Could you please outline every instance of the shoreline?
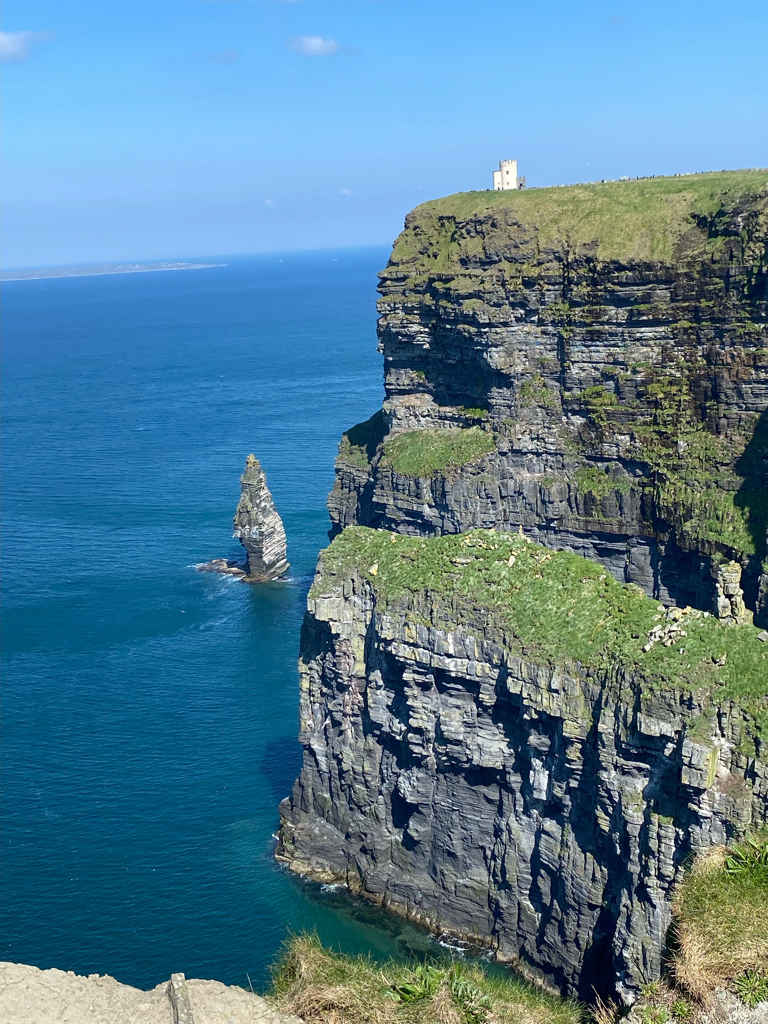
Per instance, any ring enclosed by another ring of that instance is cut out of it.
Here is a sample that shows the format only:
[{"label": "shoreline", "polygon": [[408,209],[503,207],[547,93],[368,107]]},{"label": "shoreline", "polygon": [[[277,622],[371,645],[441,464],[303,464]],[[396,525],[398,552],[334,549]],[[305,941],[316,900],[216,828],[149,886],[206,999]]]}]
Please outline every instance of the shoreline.
[{"label": "shoreline", "polygon": [[223,263],[204,264],[146,264],[124,265],[96,265],[91,267],[71,268],[33,269],[28,270],[8,271],[0,273],[0,282],[17,281],[40,280],[137,273],[206,269],[227,266]]}]

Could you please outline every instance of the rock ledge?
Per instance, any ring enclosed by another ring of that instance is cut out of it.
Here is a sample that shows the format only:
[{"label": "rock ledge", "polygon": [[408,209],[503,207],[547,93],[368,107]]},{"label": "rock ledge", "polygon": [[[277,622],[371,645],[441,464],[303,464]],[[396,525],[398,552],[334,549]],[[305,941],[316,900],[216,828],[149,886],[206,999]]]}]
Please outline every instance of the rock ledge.
[{"label": "rock ledge", "polygon": [[0,964],[0,1024],[302,1024],[299,1018],[284,1015],[275,1010],[260,996],[235,986],[228,986],[213,980],[187,980],[180,972],[148,992],[120,983],[108,975],[82,976],[56,969],[42,970],[33,966],[5,962]]}]

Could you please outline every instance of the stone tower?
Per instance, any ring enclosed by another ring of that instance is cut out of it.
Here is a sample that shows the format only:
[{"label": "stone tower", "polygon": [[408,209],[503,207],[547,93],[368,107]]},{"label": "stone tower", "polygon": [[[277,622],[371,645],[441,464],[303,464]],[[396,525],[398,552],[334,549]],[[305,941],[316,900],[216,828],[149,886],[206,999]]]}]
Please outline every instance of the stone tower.
[{"label": "stone tower", "polygon": [[493,172],[493,190],[513,190],[520,189],[525,187],[525,177],[518,177],[517,159],[511,159],[505,160],[499,162],[499,170]]}]

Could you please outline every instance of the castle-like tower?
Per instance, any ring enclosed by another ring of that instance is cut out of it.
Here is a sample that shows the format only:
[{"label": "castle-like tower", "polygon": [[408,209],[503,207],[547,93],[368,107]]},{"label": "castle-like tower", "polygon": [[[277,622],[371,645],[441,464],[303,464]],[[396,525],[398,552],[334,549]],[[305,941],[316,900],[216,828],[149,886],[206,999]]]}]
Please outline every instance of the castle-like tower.
[{"label": "castle-like tower", "polygon": [[499,162],[499,170],[493,172],[493,190],[512,190],[524,188],[526,184],[525,177],[518,176],[516,159],[504,160]]}]

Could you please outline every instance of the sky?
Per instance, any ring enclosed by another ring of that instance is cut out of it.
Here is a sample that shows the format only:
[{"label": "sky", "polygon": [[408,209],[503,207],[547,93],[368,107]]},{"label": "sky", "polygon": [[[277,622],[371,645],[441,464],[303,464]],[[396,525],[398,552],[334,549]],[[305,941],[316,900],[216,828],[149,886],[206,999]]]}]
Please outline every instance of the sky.
[{"label": "sky", "polygon": [[762,0],[644,0],[532,0],[528,3],[479,0],[69,0],[5,0],[3,13],[4,145],[3,266],[50,266],[106,261],[166,259],[391,243],[410,209],[429,198],[488,186],[500,159],[516,157],[530,187],[610,178],[768,165],[768,5]]}]

